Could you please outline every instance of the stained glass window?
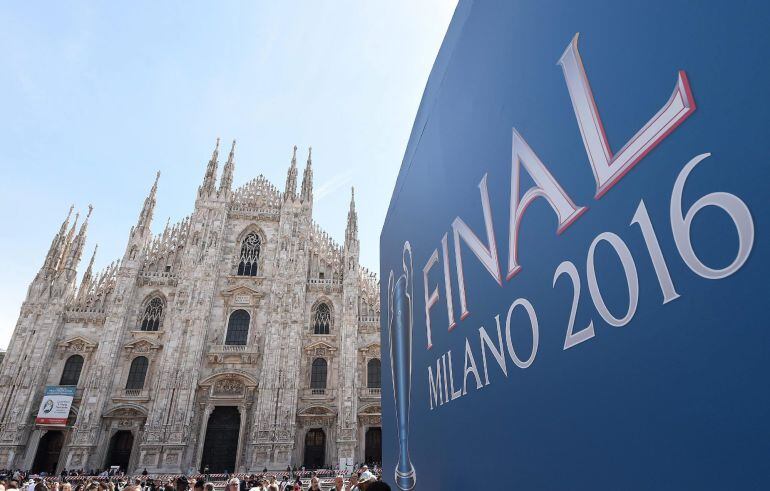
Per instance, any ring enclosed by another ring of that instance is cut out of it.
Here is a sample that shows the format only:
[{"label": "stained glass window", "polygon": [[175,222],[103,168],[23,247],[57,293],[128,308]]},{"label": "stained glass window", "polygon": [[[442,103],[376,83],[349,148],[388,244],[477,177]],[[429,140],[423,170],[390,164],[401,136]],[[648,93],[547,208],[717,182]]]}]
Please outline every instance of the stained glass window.
[{"label": "stained glass window", "polygon": [[325,303],[321,303],[316,308],[314,316],[314,334],[329,334],[331,325],[331,312],[329,306]]},{"label": "stained glass window", "polygon": [[258,261],[261,249],[261,238],[254,232],[252,232],[247,235],[243,241],[241,249],[239,265],[237,274],[240,276],[256,276],[258,268]]},{"label": "stained glass window", "polygon": [[158,297],[154,297],[147,305],[142,319],[141,328],[142,331],[158,331],[159,329],[163,311],[164,304],[162,299]]}]

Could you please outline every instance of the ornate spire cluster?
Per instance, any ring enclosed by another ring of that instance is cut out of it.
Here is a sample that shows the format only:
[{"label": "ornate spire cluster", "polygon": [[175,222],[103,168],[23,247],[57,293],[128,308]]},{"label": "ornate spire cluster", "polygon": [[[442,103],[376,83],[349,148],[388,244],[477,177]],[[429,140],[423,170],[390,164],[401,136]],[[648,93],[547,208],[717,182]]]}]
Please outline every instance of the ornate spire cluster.
[{"label": "ornate spire cluster", "polygon": [[[297,146],[293,146],[293,153],[290,166],[287,175],[284,196],[284,200],[295,200],[297,197],[296,189],[297,185],[297,176],[298,172],[296,154],[297,156]],[[299,197],[301,202],[312,202],[312,147],[310,147],[308,154],[307,163],[303,174],[303,178]]]},{"label": "ornate spire cluster", "polygon": [[43,266],[43,270],[50,274],[57,270],[63,251],[66,246],[67,231],[69,226],[69,222],[75,205],[72,205],[69,210],[68,215],[62,223],[58,232],[54,237],[50,246]]},{"label": "ornate spire cluster", "polygon": [[74,301],[67,310],[77,312],[103,312],[105,303],[108,296],[113,292],[117,277],[117,273],[120,267],[120,261],[114,261],[101,271],[91,278],[90,273],[96,252],[96,247],[91,262],[81,283]]},{"label": "ornate spire cluster", "polygon": [[311,238],[312,250],[322,256],[335,257],[341,257],[344,249],[325,231],[320,227],[317,223],[313,222],[313,226],[311,232]]},{"label": "ornate spire cluster", "polygon": [[380,311],[380,295],[379,282],[376,273],[370,271],[366,268],[362,267],[360,269],[360,282],[362,301],[372,310],[371,315],[379,315]]},{"label": "ornate spire cluster", "polygon": [[[142,271],[146,273],[150,273],[173,272],[173,266],[177,263],[178,255],[185,243],[189,234],[191,220],[190,216],[184,218],[181,222],[171,225],[169,221],[161,234],[156,235],[147,246],[145,255],[143,260]],[[166,266],[170,267],[171,271],[166,271]]]},{"label": "ornate spire cluster", "polygon": [[81,257],[86,238],[88,220],[94,208],[89,204],[87,217],[76,234],[79,217],[79,213],[76,213],[75,219],[71,227],[69,224],[74,205],[70,209],[58,232],[53,239],[44,263],[43,269],[47,274],[47,276],[53,276],[61,272],[66,269],[75,269]]},{"label": "ornate spire cluster", "polygon": [[230,192],[232,186],[234,167],[234,153],[236,144],[236,140],[233,140],[230,152],[226,163],[224,167],[222,176],[218,192],[218,196],[222,196]]},{"label": "ornate spire cluster", "polygon": [[53,239],[47,253],[46,258],[32,285],[38,293],[53,292],[59,294],[74,291],[76,272],[77,267],[81,259],[87,236],[88,221],[94,208],[89,204],[87,217],[78,230],[79,213],[75,213],[75,218],[70,226],[70,221],[75,205],[71,206],[67,215]]},{"label": "ornate spire cluster", "polygon": [[[137,259],[138,263],[121,261],[113,263],[104,272],[95,275],[93,269],[98,247],[95,247],[79,287],[75,289],[76,270],[84,251],[89,220],[93,210],[90,205],[84,220],[80,220],[80,216],[72,206],[53,239],[40,274],[51,279],[60,273],[67,270],[66,281],[49,285],[55,285],[52,291],[65,291],[71,284],[76,303],[93,302],[94,295],[104,295],[112,277],[123,263],[137,267],[139,274],[176,273],[181,260],[181,253],[191,234],[192,215],[173,225],[168,222],[161,233],[153,237],[150,232],[156,204],[160,172],[158,172],[140,211],[136,224],[132,229],[125,258]],[[200,195],[225,204],[227,209],[278,217],[286,201],[313,204],[313,188],[312,147],[309,148],[300,189],[297,191],[297,146],[294,147],[286,182],[286,188],[283,193],[261,175],[236,189],[232,190],[236,140],[233,141],[216,190],[219,147],[220,142],[218,138],[200,188]],[[347,255],[357,255],[358,237],[358,225],[354,189],[352,188],[343,247],[313,221],[311,228],[309,245],[312,251],[342,277],[343,272],[358,267],[357,262],[345,263]],[[374,275],[361,269],[361,281],[377,281]]]},{"label": "ornate spire cluster", "polygon": [[76,212],[74,221],[66,235],[60,252],[58,255],[56,270],[59,271],[66,269],[68,260],[74,239],[80,215],[80,213]]},{"label": "ornate spire cluster", "polygon": [[74,272],[76,270],[82,256],[83,250],[85,246],[88,222],[94,208],[89,204],[87,215],[79,231],[70,244],[64,264],[64,268]]},{"label": "ornate spire cluster", "polygon": [[275,212],[277,213],[282,203],[281,194],[277,187],[275,186],[261,174],[257,178],[253,179],[235,190],[230,205],[231,208],[237,210],[261,210]]}]

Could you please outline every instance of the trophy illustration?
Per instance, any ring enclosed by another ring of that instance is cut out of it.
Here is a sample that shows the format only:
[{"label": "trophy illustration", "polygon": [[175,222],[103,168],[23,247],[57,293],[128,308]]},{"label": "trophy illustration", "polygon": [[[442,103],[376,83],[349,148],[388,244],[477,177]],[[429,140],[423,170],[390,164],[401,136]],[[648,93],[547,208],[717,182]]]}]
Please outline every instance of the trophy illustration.
[{"label": "trophy illustration", "polygon": [[403,491],[413,490],[416,482],[416,474],[410,459],[408,445],[412,364],[413,288],[413,275],[411,246],[408,241],[403,244],[402,261],[404,273],[395,278],[393,270],[390,270],[388,288],[388,322],[390,341],[390,356],[396,414],[397,430],[399,445],[399,455],[395,471],[395,484]]}]

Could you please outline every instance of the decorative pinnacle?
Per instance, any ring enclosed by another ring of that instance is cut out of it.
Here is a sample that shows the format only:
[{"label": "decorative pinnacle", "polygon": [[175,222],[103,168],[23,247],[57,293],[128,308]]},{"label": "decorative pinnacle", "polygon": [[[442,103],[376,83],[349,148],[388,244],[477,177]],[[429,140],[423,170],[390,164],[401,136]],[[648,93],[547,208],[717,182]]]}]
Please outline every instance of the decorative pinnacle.
[{"label": "decorative pinnacle", "polygon": [[233,139],[230,152],[229,154],[228,161],[232,161],[232,160],[234,156],[234,152],[236,144],[236,140],[234,139]]},{"label": "decorative pinnacle", "polygon": [[292,169],[296,168],[296,157],[297,147],[295,144],[293,147],[293,152],[290,167],[290,169]]},{"label": "decorative pinnacle", "polygon": [[70,207],[68,214],[65,220],[63,221],[58,235],[61,237],[63,237],[66,231],[66,229],[69,224],[70,219],[73,211],[74,209],[74,205],[73,203]]},{"label": "decorative pinnacle", "polygon": [[90,260],[88,268],[89,270],[92,268],[98,248],[98,243],[97,243],[94,248],[91,259]]},{"label": "decorative pinnacle", "polygon": [[348,221],[346,229],[346,240],[352,240],[356,239],[357,235],[357,214],[355,210],[355,200],[354,187],[351,186],[351,195],[350,208],[348,214]]},{"label": "decorative pinnacle", "polygon": [[153,185],[151,189],[150,194],[147,199],[150,200],[154,200],[157,190],[160,174],[160,173],[159,169],[156,173],[156,177],[154,181]]}]

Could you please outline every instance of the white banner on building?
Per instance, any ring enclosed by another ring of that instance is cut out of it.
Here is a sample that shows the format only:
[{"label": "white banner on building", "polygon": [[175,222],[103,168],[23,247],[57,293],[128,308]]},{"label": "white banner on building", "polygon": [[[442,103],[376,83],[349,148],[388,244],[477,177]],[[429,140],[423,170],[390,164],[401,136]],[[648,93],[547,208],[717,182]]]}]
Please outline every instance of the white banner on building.
[{"label": "white banner on building", "polygon": [[56,426],[65,426],[67,422],[70,409],[76,390],[76,386],[47,386],[36,419],[36,424]]}]

